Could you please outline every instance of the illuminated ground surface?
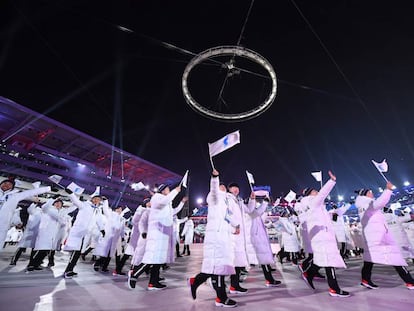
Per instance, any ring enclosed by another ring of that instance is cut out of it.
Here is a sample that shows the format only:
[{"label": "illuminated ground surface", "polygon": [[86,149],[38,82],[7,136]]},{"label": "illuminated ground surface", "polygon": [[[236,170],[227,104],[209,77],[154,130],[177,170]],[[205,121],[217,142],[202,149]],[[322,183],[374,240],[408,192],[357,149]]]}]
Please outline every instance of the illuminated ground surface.
[{"label": "illuminated ground surface", "polygon": [[[0,302],[1,310],[13,311],[36,310],[69,310],[73,311],[86,310],[149,310],[153,311],[164,310],[173,311],[194,310],[221,310],[214,305],[214,293],[208,285],[203,285],[199,288],[197,301],[193,301],[186,286],[186,278],[199,271],[202,257],[202,245],[192,245],[192,256],[179,258],[169,271],[163,272],[168,288],[162,291],[149,292],[145,289],[149,278],[145,277],[137,283],[137,287],[133,292],[127,287],[125,278],[94,272],[90,262],[80,262],[77,267],[78,277],[67,281],[61,277],[68,255],[63,253],[57,255],[55,268],[28,274],[24,272],[28,255],[24,254],[16,266],[9,266],[9,259],[16,248],[8,245],[0,255]],[[311,291],[299,277],[298,268],[289,264],[276,265],[275,277],[284,283],[278,288],[264,288],[263,274],[256,268],[252,268],[244,285],[250,292],[246,295],[235,297],[239,304],[237,310],[302,310],[410,310],[414,303],[414,290],[407,290],[392,267],[374,267],[374,281],[382,287],[377,290],[369,290],[359,286],[360,259],[350,259],[347,270],[339,270],[337,274],[341,286],[353,295],[348,298],[333,298],[328,295],[326,281],[316,281],[317,291]],[[414,266],[410,263],[409,269],[413,275]]]}]

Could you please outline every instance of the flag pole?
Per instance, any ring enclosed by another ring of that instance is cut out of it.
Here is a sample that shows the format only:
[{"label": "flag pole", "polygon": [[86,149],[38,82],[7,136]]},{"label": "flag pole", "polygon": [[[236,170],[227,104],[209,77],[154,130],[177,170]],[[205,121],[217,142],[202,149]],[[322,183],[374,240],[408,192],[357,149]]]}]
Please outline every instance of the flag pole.
[{"label": "flag pole", "polygon": [[211,165],[213,170],[215,170],[215,167],[211,156],[209,157]]},{"label": "flag pole", "polygon": [[384,173],[378,170],[381,175],[387,183],[389,182],[385,175],[383,174]]}]

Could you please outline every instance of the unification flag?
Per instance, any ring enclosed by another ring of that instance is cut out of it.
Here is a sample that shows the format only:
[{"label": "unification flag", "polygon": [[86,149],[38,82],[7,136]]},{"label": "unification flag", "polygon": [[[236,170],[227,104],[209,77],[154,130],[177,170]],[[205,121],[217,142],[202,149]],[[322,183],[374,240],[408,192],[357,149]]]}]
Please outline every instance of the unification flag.
[{"label": "unification flag", "polygon": [[388,165],[385,159],[380,163],[376,162],[377,161],[372,160],[372,162],[379,172],[384,173],[386,173],[388,170]]},{"label": "unification flag", "polygon": [[317,182],[321,182],[322,180],[322,173],[321,171],[317,171],[315,172],[311,172],[311,174],[315,179]]},{"label": "unification flag", "polygon": [[37,182],[32,183],[32,185],[34,189],[38,189],[40,187],[41,183],[40,181],[35,181]]},{"label": "unification flag", "polygon": [[233,132],[214,142],[208,144],[210,157],[212,157],[234,146],[239,143],[240,143],[240,134],[238,130],[234,132]]},{"label": "unification flag", "polygon": [[246,174],[249,182],[251,184],[255,184],[255,182],[254,178],[252,174],[246,170]]},{"label": "unification flag", "polygon": [[100,195],[100,186],[96,186],[96,188],[94,192],[94,193],[91,194],[91,197],[98,196]]},{"label": "unification flag", "polygon": [[137,182],[139,183],[132,183],[130,186],[133,190],[138,191],[143,189],[147,187],[141,182]]},{"label": "unification flag", "polygon": [[49,176],[48,179],[54,183],[57,184],[59,184],[62,179],[62,176],[58,175],[51,175],[53,176]]},{"label": "unification flag", "polygon": [[75,194],[77,195],[81,195],[84,191],[85,189],[76,184],[77,183],[72,182],[66,187],[69,189]]},{"label": "unification flag", "polygon": [[289,203],[293,202],[292,201],[296,199],[296,193],[294,191],[290,190],[289,193],[283,198]]}]

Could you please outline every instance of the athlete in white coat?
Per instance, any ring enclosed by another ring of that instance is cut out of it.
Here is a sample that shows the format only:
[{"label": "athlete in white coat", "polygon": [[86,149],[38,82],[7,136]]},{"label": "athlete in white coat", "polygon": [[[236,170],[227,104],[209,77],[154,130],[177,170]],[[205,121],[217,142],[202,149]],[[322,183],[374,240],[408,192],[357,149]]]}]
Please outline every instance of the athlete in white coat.
[{"label": "athlete in white coat", "polygon": [[23,200],[30,197],[39,195],[51,191],[51,187],[42,187],[34,189],[22,191],[15,189],[14,190],[15,184],[14,180],[8,179],[4,179],[0,184],[0,245],[4,244],[7,234],[12,222],[13,217],[15,213],[18,203]]},{"label": "athlete in white coat", "polygon": [[227,201],[228,199],[228,210],[232,217],[232,221],[240,227],[240,234],[233,236],[234,249],[235,253],[234,258],[234,264],[236,273],[230,277],[231,282],[230,289],[230,293],[241,294],[247,293],[248,290],[240,286],[240,275],[242,270],[249,265],[247,250],[247,244],[251,242],[247,236],[250,232],[246,231],[245,216],[248,211],[255,208],[256,204],[254,192],[252,192],[247,204],[245,204],[243,200],[239,195],[240,190],[238,184],[234,183],[230,183],[228,186]]},{"label": "athlete in white coat", "polygon": [[[94,251],[94,255],[100,258],[94,262],[94,271],[99,271],[100,268],[102,272],[109,272],[108,267],[111,257],[120,255],[117,252],[117,247],[120,242],[122,236],[124,235],[125,219],[121,214],[123,209],[121,205],[111,210],[105,203],[102,207],[104,215],[106,219],[104,231],[105,231],[105,235],[99,240],[97,246]],[[121,275],[125,275],[125,273],[120,272]]]},{"label": "athlete in white coat", "polygon": [[234,261],[233,236],[240,234],[239,226],[233,222],[228,209],[228,202],[226,190],[226,186],[219,181],[219,172],[214,168],[210,182],[210,191],[207,197],[208,209],[207,222],[203,247],[203,258],[201,272],[194,277],[188,278],[188,284],[191,290],[192,298],[196,299],[197,288],[211,277],[213,287],[216,292],[215,306],[232,307],[238,306],[236,301],[228,298],[225,285],[225,276],[235,274]]},{"label": "athlete in white coat", "polygon": [[386,219],[388,227],[395,240],[399,246],[401,251],[402,256],[406,259],[414,259],[414,249],[410,242],[406,231],[403,226],[403,224],[411,220],[411,217],[409,213],[405,213],[402,211],[399,212],[403,214],[401,216],[397,216],[390,208],[384,215]]},{"label": "athlete in white coat", "polygon": [[187,253],[186,255],[190,256],[190,245],[193,244],[194,232],[194,223],[192,219],[190,218],[188,218],[184,224],[184,227],[182,232],[182,236],[184,239],[184,248],[182,254],[184,256],[186,251]]},{"label": "athlete in white coat", "polygon": [[[67,217],[69,217],[63,208],[63,201],[59,199],[54,200],[50,198],[42,207],[41,218],[39,228],[39,232],[37,236],[34,248],[34,254],[31,258],[27,267],[27,271],[39,270],[43,269],[40,266],[44,258],[52,251],[56,250],[58,246],[58,236],[62,227],[66,226]],[[48,266],[52,266],[50,261]]]},{"label": "athlete in white coat", "polygon": [[147,289],[150,290],[158,290],[163,289],[167,286],[159,282],[160,279],[159,272],[161,265],[174,262],[174,255],[175,241],[173,229],[173,212],[172,202],[181,190],[181,185],[170,191],[168,184],[162,184],[158,186],[158,192],[153,195],[151,199],[151,207],[148,222],[148,232],[145,251],[142,261],[143,266],[134,266],[127,283],[131,283],[130,287],[134,287],[138,277],[146,269],[145,265],[151,265],[150,274],[150,278]]},{"label": "athlete in white coat", "polygon": [[399,247],[389,230],[384,216],[382,210],[389,201],[392,194],[392,190],[393,186],[391,182],[387,182],[386,188],[379,197],[375,200],[373,193],[370,189],[362,189],[358,191],[358,195],[354,203],[358,209],[359,214],[363,228],[363,233],[365,241],[363,257],[364,261],[363,267],[361,273],[362,276],[361,285],[367,288],[374,289],[379,287],[371,281],[372,270],[374,263],[394,266],[399,275],[404,281],[408,289],[414,289],[414,280],[406,268],[407,264],[402,255]]},{"label": "athlete in white coat", "polygon": [[70,198],[75,206],[77,206],[79,210],[73,225],[70,230],[64,249],[67,251],[73,251],[63,276],[66,278],[71,278],[78,275],[73,270],[76,265],[81,253],[82,246],[84,237],[91,229],[96,224],[103,235],[105,235],[101,209],[100,207],[101,203],[107,206],[108,202],[106,198],[103,200],[101,196],[97,195],[91,198],[91,201],[86,201],[84,202],[80,201],[78,197],[68,189],[65,190],[70,194]]},{"label": "athlete in white coat", "polygon": [[32,249],[30,257],[32,258],[34,254],[33,250],[35,245],[36,239],[38,234],[41,217],[42,210],[37,203],[32,203],[27,209],[29,216],[25,228],[22,239],[19,241],[18,248],[15,253],[11,259],[10,265],[15,265],[18,260],[23,252],[28,248]]},{"label": "athlete in white coat", "polygon": [[[246,212],[251,219],[250,232],[246,234],[249,238],[252,245],[255,257],[261,266],[265,279],[265,287],[274,287],[280,285],[282,281],[275,280],[272,275],[272,271],[271,264],[274,264],[273,254],[271,248],[267,230],[265,226],[263,221],[262,216],[265,212],[269,204],[270,198],[266,198],[259,203],[251,204],[246,205],[247,209]],[[255,200],[255,193],[253,192],[251,196],[251,200]]]},{"label": "athlete in white coat", "polygon": [[334,230],[330,216],[324,203],[325,199],[336,184],[336,176],[330,171],[328,171],[330,178],[320,190],[320,191],[310,188],[305,189],[303,194],[304,196],[301,201],[301,205],[309,207],[303,217],[306,217],[308,233],[310,239],[313,252],[313,261],[309,268],[302,266],[303,270],[302,277],[309,286],[313,288],[313,279],[320,267],[325,267],[329,288],[329,295],[336,297],[350,297],[349,293],[340,289],[335,274],[335,268],[347,268],[339,252]]}]

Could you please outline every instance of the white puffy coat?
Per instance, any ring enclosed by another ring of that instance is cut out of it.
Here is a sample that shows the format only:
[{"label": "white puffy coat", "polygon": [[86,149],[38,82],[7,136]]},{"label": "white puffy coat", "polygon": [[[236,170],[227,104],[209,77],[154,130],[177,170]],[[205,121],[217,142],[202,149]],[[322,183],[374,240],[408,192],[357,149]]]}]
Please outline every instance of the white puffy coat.
[{"label": "white puffy coat", "polygon": [[[345,243],[347,242],[346,233],[346,229],[344,219],[344,214],[349,208],[350,206],[351,205],[347,204],[337,209],[332,209],[328,212],[331,216],[332,223],[336,238],[339,243]],[[337,214],[336,222],[334,219],[334,214]]]},{"label": "white puffy coat", "polygon": [[300,224],[300,230],[299,228],[300,234],[299,233],[300,238],[302,247],[306,253],[313,253],[311,243],[308,232],[308,226],[306,218],[307,214],[305,213],[308,211],[309,207],[305,204],[305,205],[301,204],[301,202],[296,202],[294,209],[298,216]]},{"label": "white puffy coat", "polygon": [[258,260],[258,264],[262,265],[273,264],[274,262],[273,256],[267,231],[263,221],[262,216],[265,212],[267,208],[268,203],[264,201],[261,205],[253,204],[248,204],[247,209],[248,217],[252,218],[251,219],[251,223],[249,235],[252,246],[255,252],[255,256]]},{"label": "white puffy coat", "polygon": [[18,247],[21,248],[34,248],[37,236],[39,231],[39,227],[41,218],[42,210],[37,204],[33,203],[26,209],[29,215],[22,238],[19,242]]},{"label": "white puffy coat", "polygon": [[[232,193],[227,193],[228,207],[229,211],[231,214],[232,221],[240,226],[240,234],[236,235],[233,235],[233,242],[235,254],[234,257],[234,267],[245,267],[249,265],[248,255],[247,250],[248,244],[252,245],[251,244],[249,235],[251,231],[246,227],[245,220],[245,213],[249,210],[255,208],[256,201],[249,199],[248,203],[249,207],[246,205],[240,197],[235,197]],[[252,253],[252,251],[249,252]]]},{"label": "white puffy coat", "polygon": [[[100,238],[96,247],[94,251],[94,255],[105,257],[114,257],[121,239],[124,235],[125,219],[122,215],[110,209],[107,204],[104,204],[102,208],[103,208],[103,213],[106,218],[105,227],[105,236]],[[120,252],[117,253],[120,255]]]},{"label": "white puffy coat", "polygon": [[145,251],[146,247],[147,239],[142,236],[144,233],[148,235],[148,222],[150,210],[150,208],[143,208],[141,212],[141,216],[139,217],[139,221],[137,225],[139,229],[137,230],[140,232],[140,236],[138,238],[136,247],[131,262],[135,266],[140,264],[142,261]]},{"label": "white puffy coat", "polygon": [[59,248],[60,240],[59,235],[62,229],[65,228],[68,218],[67,212],[64,208],[58,209],[53,206],[54,199],[47,201],[42,207],[41,219],[39,227],[39,232],[37,236],[35,245],[34,250],[55,250]]},{"label": "white puffy coat", "polygon": [[382,209],[389,201],[392,193],[393,192],[387,189],[375,200],[366,196],[358,196],[355,201],[355,205],[358,209],[363,229],[364,242],[364,250],[363,257],[364,261],[381,264],[397,266],[407,266],[406,262],[401,254],[400,249],[388,228]]},{"label": "white puffy coat", "polygon": [[287,230],[282,230],[282,242],[284,249],[285,252],[299,252],[300,248],[299,242],[296,230],[296,226],[293,224],[293,220],[291,218],[281,217],[277,220],[283,223],[283,227]]},{"label": "white puffy coat", "polygon": [[151,199],[151,205],[148,223],[148,233],[144,256],[142,262],[148,264],[161,264],[174,262],[175,239],[173,233],[173,213],[172,202],[179,192],[174,188],[167,196],[160,193],[154,194]]},{"label": "white puffy coat", "polygon": [[[95,224],[98,226],[99,230],[103,230],[104,228],[101,209],[97,206],[95,206],[89,201],[83,202],[78,199],[76,195],[72,193],[70,197],[74,205],[78,207],[79,210],[74,223],[70,230],[66,243],[63,249],[67,251],[76,250],[81,250],[82,241],[86,234],[91,231]],[[104,200],[103,204],[108,204],[108,200]]]},{"label": "white puffy coat", "polygon": [[[27,198],[48,192],[52,189],[49,187],[42,187],[40,188],[32,189],[19,192],[20,191],[16,189],[3,192],[0,188],[0,245],[3,245],[12,221],[18,202],[19,202]],[[0,252],[2,249],[0,247]]]},{"label": "white puffy coat", "polygon": [[138,224],[142,214],[146,207],[140,205],[136,210],[132,218],[131,222],[132,224],[132,228],[129,240],[125,250],[125,254],[130,256],[134,255],[135,250],[140,234],[140,232]]},{"label": "white puffy coat", "polygon": [[184,227],[182,233],[183,238],[184,236],[184,244],[187,245],[193,244],[194,232],[194,223],[192,219],[190,218],[185,222]]},{"label": "white puffy coat", "polygon": [[414,249],[409,241],[408,236],[402,224],[412,219],[408,213],[403,216],[398,216],[393,213],[385,213],[384,215],[386,219],[388,227],[392,235],[399,246],[401,251],[402,256],[405,258],[414,258]]},{"label": "white puffy coat", "polygon": [[223,275],[230,275],[235,274],[234,263],[233,233],[235,225],[232,220],[228,208],[227,192],[219,190],[219,177],[212,177],[210,181],[210,191],[207,196],[208,210],[207,221],[203,246],[203,258],[201,272],[208,274]]},{"label": "white puffy coat", "polygon": [[324,267],[328,267],[347,268],[339,252],[334,230],[332,225],[331,218],[325,206],[324,201],[336,183],[330,178],[320,190],[316,196],[309,196],[302,198],[301,205],[308,206],[309,208],[306,214],[307,227],[313,253],[313,261],[317,266]]}]

